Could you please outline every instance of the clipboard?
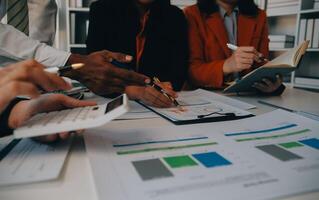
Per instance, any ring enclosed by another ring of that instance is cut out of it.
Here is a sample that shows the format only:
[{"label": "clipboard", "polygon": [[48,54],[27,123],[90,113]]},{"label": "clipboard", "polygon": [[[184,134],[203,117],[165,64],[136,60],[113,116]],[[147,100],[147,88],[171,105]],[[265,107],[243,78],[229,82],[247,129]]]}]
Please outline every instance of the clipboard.
[{"label": "clipboard", "polygon": [[170,118],[159,112],[151,107],[146,105],[139,101],[136,101],[140,104],[146,108],[152,111],[168,121],[176,125],[187,125],[194,124],[207,123],[216,122],[229,121],[238,120],[251,117],[253,117],[256,115],[250,114],[238,116],[234,115],[235,116],[217,116],[201,118],[197,118],[186,120],[174,120]]}]

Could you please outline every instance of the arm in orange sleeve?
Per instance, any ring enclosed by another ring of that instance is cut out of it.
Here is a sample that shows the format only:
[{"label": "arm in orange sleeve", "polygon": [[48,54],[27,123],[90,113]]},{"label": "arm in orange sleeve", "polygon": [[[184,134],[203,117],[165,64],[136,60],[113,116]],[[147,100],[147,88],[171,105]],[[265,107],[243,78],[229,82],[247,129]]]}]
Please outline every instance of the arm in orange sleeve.
[{"label": "arm in orange sleeve", "polygon": [[208,62],[205,58],[204,51],[205,45],[200,35],[198,23],[197,24],[196,19],[189,10],[185,10],[185,14],[188,21],[189,45],[190,53],[189,66],[190,64],[189,71],[189,77],[192,84],[196,86],[203,87],[207,87],[222,88],[224,80],[223,67],[225,60],[219,60]]},{"label": "arm in orange sleeve", "polygon": [[267,21],[267,17],[265,11],[261,11],[261,17],[263,21],[263,27],[261,35],[261,39],[259,44],[258,47],[258,51],[263,54],[266,58],[269,58],[269,30]]}]

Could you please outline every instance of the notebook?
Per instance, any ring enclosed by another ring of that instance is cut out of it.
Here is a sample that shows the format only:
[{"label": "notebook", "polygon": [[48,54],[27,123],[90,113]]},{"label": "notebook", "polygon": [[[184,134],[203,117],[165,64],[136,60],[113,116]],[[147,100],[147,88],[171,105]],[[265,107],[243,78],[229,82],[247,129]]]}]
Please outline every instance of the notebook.
[{"label": "notebook", "polygon": [[223,93],[230,93],[249,92],[254,91],[253,84],[260,81],[264,78],[267,78],[271,80],[276,80],[276,74],[284,75],[290,73],[294,71],[298,68],[299,64],[309,45],[309,41],[305,41],[297,47],[290,50],[281,55],[273,60],[258,68],[249,73],[243,77],[239,80],[232,83],[231,85],[224,89]]}]

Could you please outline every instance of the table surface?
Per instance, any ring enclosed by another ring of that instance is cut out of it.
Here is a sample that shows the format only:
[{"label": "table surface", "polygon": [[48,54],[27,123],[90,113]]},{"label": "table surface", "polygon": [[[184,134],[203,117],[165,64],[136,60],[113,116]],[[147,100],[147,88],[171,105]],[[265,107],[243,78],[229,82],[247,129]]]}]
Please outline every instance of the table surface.
[{"label": "table surface", "polygon": [[[29,200],[52,200],[56,199],[63,200],[75,199],[80,200],[94,200],[98,198],[95,190],[94,183],[87,154],[86,153],[83,137],[77,136],[73,143],[69,154],[67,158],[60,176],[57,180],[31,184],[25,185],[20,185],[0,188],[0,199],[3,200],[20,199]],[[258,100],[267,100],[276,101],[279,105],[283,105],[291,107],[298,106],[299,111],[300,110],[312,108],[318,111],[318,107],[317,103],[319,98],[319,94],[297,89],[287,88],[284,94],[279,97],[265,97],[233,96],[235,98],[257,106],[259,108],[250,111],[257,115],[262,114],[274,110],[274,108],[258,103]],[[154,127],[166,125],[170,126],[172,124],[161,118],[157,118],[153,119],[134,120],[118,121],[114,121],[106,125],[105,128],[112,127],[140,127],[140,125]],[[283,199],[284,200],[319,200],[319,192],[313,192],[299,195]],[[90,134],[88,130],[86,134]],[[302,103],[307,101],[307,104]]]}]

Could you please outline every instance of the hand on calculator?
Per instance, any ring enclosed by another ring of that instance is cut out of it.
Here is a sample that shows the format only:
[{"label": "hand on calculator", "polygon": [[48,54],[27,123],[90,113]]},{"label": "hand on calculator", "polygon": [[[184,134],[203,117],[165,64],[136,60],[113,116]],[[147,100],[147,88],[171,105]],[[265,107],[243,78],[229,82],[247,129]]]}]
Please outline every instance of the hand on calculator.
[{"label": "hand on calculator", "polygon": [[[33,116],[39,113],[54,111],[63,109],[68,108],[82,107],[87,106],[93,106],[97,103],[90,101],[82,101],[60,94],[52,94],[50,95],[43,95],[38,99],[22,101],[17,104],[13,109],[10,115],[9,120],[9,126],[12,128],[17,128],[21,126],[28,120]],[[65,139],[69,137],[69,133],[58,133],[54,135],[42,136],[35,139],[42,142],[53,142],[59,139]]]}]

